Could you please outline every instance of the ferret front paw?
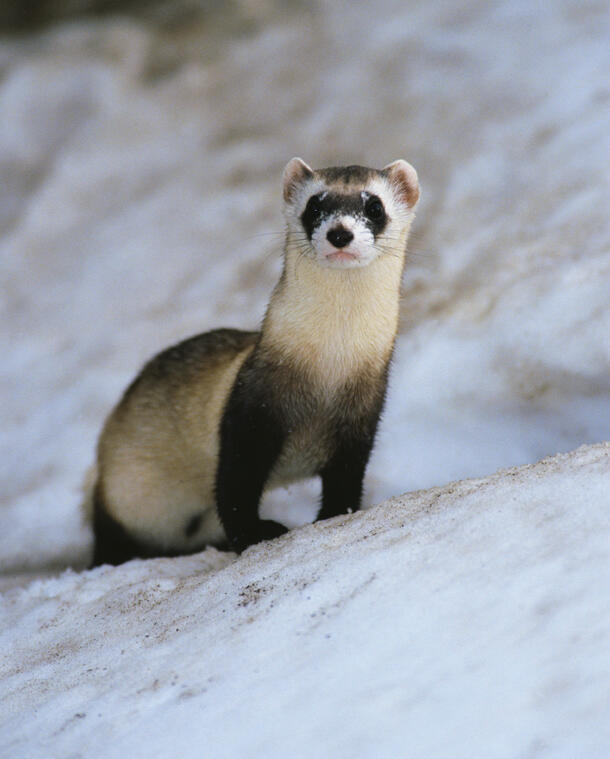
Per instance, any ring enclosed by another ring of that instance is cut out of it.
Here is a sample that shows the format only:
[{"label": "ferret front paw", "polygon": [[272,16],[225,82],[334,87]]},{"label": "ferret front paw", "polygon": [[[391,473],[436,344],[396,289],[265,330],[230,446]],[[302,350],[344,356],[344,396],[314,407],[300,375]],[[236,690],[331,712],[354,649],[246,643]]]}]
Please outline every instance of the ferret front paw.
[{"label": "ferret front paw", "polygon": [[259,520],[247,529],[243,530],[237,535],[230,539],[230,543],[232,550],[240,553],[251,545],[267,540],[271,540],[282,535],[289,530],[284,525],[272,520]]}]

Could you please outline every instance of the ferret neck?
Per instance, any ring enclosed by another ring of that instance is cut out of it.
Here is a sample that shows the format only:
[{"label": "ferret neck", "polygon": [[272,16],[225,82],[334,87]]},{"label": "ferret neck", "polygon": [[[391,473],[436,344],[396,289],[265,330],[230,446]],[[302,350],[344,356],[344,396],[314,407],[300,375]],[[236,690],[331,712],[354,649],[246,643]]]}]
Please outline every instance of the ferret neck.
[{"label": "ferret neck", "polygon": [[373,365],[383,371],[391,354],[398,324],[401,273],[403,266],[402,255],[382,255],[363,268],[345,269],[324,268],[311,258],[300,253],[298,247],[287,240],[283,273],[272,295],[263,325],[261,346],[281,355],[282,359],[298,363],[303,370],[317,374],[323,382],[342,381],[365,365]]}]

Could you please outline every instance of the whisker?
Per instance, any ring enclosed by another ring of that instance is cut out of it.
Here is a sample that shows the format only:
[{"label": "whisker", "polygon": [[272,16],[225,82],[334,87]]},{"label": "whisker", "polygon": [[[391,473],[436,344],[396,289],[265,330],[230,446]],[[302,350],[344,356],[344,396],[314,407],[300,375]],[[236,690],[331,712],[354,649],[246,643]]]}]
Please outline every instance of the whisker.
[{"label": "whisker", "polygon": [[260,232],[252,233],[245,235],[245,239],[253,239],[263,237],[285,237],[285,231],[264,231]]}]

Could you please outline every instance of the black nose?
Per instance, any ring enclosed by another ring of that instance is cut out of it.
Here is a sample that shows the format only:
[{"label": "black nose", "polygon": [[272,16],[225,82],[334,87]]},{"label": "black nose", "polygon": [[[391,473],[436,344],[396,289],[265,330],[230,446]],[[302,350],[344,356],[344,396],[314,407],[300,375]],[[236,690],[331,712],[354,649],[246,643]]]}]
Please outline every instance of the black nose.
[{"label": "black nose", "polygon": [[341,248],[347,246],[352,241],[354,236],[352,232],[342,227],[337,227],[328,231],[327,236],[327,240],[337,248]]}]

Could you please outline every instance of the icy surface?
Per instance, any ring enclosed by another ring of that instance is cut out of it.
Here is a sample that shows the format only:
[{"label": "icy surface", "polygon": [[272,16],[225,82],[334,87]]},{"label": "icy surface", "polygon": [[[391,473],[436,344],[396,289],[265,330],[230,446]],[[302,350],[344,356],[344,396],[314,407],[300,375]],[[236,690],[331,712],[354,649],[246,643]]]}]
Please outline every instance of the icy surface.
[{"label": "icy surface", "polygon": [[[215,740],[215,756],[247,754],[237,723],[251,739],[251,756],[291,756],[320,743],[320,755],[338,756],[413,756],[607,756],[600,705],[609,706],[601,679],[608,637],[601,614],[608,588],[608,567],[602,563],[602,539],[607,539],[608,467],[602,448],[592,448],[521,474],[456,486],[427,514],[426,493],[335,525],[309,527],[237,561],[219,554],[49,577],[69,566],[84,568],[90,555],[90,534],[79,518],[80,489],[103,418],[145,359],[178,339],[218,326],[255,327],[281,267],[280,175],[284,163],[296,153],[315,166],[355,162],[378,166],[402,156],[417,166],[423,189],[405,273],[402,319],[385,415],[367,477],[367,504],[405,492],[478,476],[610,438],[609,16],[606,3],[582,0],[334,3],[235,2],[229,14],[211,2],[200,15],[184,0],[184,14],[84,19],[0,42],[0,390],[0,586],[6,590],[2,651],[13,674],[0,684],[1,747],[11,745],[8,756],[112,756],[132,752],[199,756]],[[270,496],[264,510],[293,525],[312,519],[318,485],[310,484]],[[241,591],[254,582],[253,600],[239,603]]]},{"label": "icy surface", "polygon": [[607,757],[610,746],[608,703],[610,616],[610,536],[608,475],[610,444],[587,447],[526,467],[397,498],[368,511],[301,528],[276,541],[251,548],[237,561],[212,549],[192,558],[148,560],[77,574],[72,571],[7,592],[3,603],[1,740],[6,756],[169,757],[453,757]]}]

